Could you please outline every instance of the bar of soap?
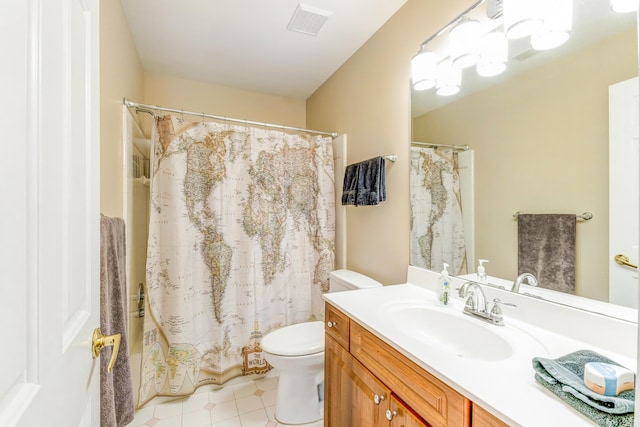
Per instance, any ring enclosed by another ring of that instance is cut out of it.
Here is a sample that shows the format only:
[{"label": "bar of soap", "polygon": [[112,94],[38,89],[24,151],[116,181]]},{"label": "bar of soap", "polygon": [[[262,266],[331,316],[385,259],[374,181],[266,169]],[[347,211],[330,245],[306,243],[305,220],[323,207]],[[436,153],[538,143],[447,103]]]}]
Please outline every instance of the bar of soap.
[{"label": "bar of soap", "polygon": [[584,384],[591,390],[596,393],[606,396],[615,396],[625,391],[634,389],[635,378],[635,374],[630,370],[620,366],[599,362],[588,362],[584,368]]}]

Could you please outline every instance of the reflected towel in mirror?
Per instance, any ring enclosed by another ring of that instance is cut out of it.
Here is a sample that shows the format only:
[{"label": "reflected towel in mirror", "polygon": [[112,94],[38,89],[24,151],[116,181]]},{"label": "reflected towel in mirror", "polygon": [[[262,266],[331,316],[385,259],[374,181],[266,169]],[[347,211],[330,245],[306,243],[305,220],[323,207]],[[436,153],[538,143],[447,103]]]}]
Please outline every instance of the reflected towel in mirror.
[{"label": "reflected towel in mirror", "polygon": [[537,278],[540,286],[545,288],[575,294],[576,218],[575,214],[518,214],[518,274],[531,273]]}]

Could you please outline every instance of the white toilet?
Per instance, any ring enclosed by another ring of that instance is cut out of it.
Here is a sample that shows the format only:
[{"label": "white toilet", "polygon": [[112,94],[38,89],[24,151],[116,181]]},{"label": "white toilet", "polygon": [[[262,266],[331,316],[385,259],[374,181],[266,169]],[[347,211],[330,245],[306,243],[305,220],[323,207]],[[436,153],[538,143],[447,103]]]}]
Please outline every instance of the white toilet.
[{"label": "white toilet", "polygon": [[[324,324],[320,321],[295,324],[273,331],[262,338],[261,345],[265,358],[269,364],[280,372],[275,415],[278,422],[285,424],[304,424],[323,419],[323,405],[320,386],[324,378]],[[376,287],[382,286],[379,282],[359,273],[344,269],[330,272],[330,285],[329,292],[335,292]]]}]

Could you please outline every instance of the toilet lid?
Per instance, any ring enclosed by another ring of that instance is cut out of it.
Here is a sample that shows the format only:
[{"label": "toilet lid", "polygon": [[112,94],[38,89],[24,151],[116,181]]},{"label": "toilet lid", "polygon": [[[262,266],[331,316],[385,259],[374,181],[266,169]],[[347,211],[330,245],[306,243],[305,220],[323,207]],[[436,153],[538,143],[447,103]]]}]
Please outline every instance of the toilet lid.
[{"label": "toilet lid", "polygon": [[320,320],[315,322],[306,322],[283,327],[267,334],[261,341],[261,346],[264,351],[272,354],[284,356],[299,356],[312,354],[324,351],[324,325]]}]

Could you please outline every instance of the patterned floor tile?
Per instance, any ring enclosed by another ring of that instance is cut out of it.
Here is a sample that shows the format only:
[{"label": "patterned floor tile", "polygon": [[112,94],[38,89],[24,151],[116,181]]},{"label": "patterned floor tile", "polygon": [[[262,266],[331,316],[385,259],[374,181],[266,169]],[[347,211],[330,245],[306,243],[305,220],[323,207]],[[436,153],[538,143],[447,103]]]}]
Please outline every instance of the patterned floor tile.
[{"label": "patterned floor tile", "polygon": [[278,378],[273,373],[261,376],[257,376],[252,379],[240,378],[231,381],[223,386],[211,385],[201,387],[192,395],[185,398],[155,398],[137,411],[131,427],[323,427],[323,421],[297,426],[279,424],[275,418],[275,406],[277,394]]}]

